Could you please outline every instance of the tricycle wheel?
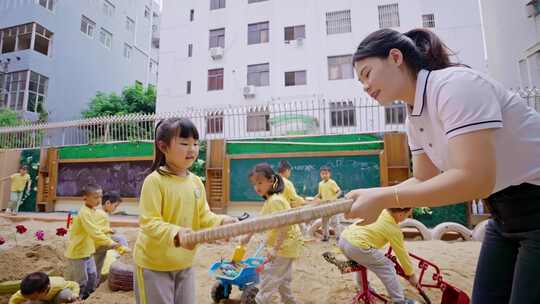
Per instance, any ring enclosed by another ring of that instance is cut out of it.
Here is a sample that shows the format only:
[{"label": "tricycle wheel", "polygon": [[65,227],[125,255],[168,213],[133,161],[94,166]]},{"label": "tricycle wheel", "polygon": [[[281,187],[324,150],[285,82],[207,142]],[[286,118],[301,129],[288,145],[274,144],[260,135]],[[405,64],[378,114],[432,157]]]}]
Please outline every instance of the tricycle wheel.
[{"label": "tricycle wheel", "polygon": [[248,286],[243,290],[240,301],[241,304],[255,304],[255,298],[258,292],[258,288],[252,285],[253,286]]},{"label": "tricycle wheel", "polygon": [[224,284],[220,281],[218,281],[212,286],[211,293],[212,300],[216,303],[218,303],[223,299],[228,299],[231,291],[229,286],[227,292]]}]

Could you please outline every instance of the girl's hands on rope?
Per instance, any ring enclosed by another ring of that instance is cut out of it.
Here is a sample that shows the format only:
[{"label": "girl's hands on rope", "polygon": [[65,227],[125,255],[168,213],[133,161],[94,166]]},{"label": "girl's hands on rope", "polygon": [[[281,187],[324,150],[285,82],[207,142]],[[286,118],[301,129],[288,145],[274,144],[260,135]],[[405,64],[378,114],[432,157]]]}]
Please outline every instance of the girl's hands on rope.
[{"label": "girl's hands on rope", "polygon": [[348,199],[353,199],[354,201],[350,211],[344,215],[346,219],[359,218],[363,218],[362,225],[369,224],[375,222],[383,209],[386,208],[386,204],[385,199],[388,197],[386,188],[368,188],[366,189],[357,189],[350,192],[344,196]]}]

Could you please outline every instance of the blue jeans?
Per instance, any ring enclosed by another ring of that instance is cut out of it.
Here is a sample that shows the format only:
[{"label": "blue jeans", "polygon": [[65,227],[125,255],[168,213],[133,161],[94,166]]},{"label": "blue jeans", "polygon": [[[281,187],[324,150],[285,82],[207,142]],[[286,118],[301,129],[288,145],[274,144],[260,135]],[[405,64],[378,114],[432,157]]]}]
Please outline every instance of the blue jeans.
[{"label": "blue jeans", "polygon": [[[494,220],[489,220],[481,250],[476,272],[472,300],[472,304],[513,304],[540,303],[540,230],[533,230],[522,232],[503,232],[501,224]],[[533,203],[540,204],[540,200]]]}]

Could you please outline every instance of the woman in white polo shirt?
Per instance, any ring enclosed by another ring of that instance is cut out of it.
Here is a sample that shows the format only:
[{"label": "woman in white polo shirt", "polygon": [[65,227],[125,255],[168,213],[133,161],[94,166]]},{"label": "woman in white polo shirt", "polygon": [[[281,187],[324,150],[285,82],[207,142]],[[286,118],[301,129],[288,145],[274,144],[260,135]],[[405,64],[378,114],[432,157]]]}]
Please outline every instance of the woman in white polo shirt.
[{"label": "woman in white polo shirt", "polygon": [[506,90],[501,84],[465,66],[451,63],[448,49],[434,33],[423,29],[416,29],[403,34],[388,28],[373,32],[361,42],[353,58],[354,67],[365,92],[384,106],[391,105],[394,100],[403,100],[408,106],[407,134],[413,162],[413,177],[397,186],[355,190],[346,195],[355,200],[352,210],[345,216],[364,218],[366,223],[373,222],[383,208],[400,207],[442,206],[486,197],[493,217],[488,224],[478,263],[473,291],[473,304],[520,303],[540,303],[540,182],[540,115],[532,109],[516,94]]}]

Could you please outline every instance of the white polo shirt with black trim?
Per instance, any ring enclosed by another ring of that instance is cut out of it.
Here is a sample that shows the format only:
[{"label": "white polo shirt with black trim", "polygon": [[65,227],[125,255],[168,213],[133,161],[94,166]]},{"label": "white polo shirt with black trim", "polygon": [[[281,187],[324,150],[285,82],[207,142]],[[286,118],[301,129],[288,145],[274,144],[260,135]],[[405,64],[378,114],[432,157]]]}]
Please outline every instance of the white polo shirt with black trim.
[{"label": "white polo shirt with black trim", "polygon": [[493,193],[513,185],[518,185],[525,182],[540,185],[540,114],[530,107],[518,94],[506,90],[501,84],[474,70],[463,67],[451,67],[446,69],[431,71],[422,70],[418,73],[414,106],[408,108],[407,131],[409,144],[412,154],[426,153],[435,166],[442,171],[450,169],[448,154],[448,140],[455,136],[474,131],[485,129],[495,129],[496,169],[496,183]]}]

